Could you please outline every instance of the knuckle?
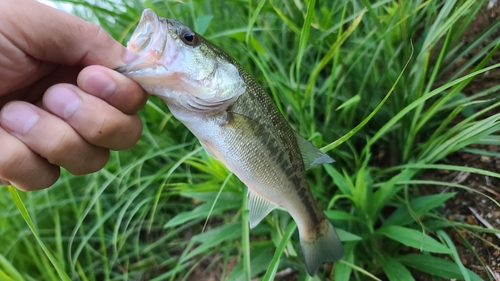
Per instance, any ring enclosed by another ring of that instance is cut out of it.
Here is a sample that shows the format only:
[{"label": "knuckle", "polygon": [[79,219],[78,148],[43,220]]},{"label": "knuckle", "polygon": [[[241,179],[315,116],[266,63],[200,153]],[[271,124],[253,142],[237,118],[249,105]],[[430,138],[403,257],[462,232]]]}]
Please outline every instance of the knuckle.
[{"label": "knuckle", "polygon": [[121,137],[117,138],[118,141],[116,145],[116,150],[121,150],[130,148],[135,145],[140,138],[142,134],[143,125],[141,120],[138,115],[131,115],[128,124],[130,124],[126,127],[126,131],[123,132]]},{"label": "knuckle", "polygon": [[0,129],[0,140],[2,153],[0,153],[0,177],[6,180],[10,180],[11,175],[14,169],[17,169],[22,166],[22,164],[26,162],[30,152],[27,148],[23,148],[23,146],[20,141],[9,135],[4,131]]},{"label": "knuckle", "polygon": [[59,137],[50,141],[46,142],[42,156],[46,158],[51,163],[55,165],[59,165],[63,167],[73,174],[78,175],[86,174],[96,171],[95,164],[96,163],[102,162],[101,158],[97,152],[100,149],[86,142],[77,135],[68,131],[64,131]]},{"label": "knuckle", "polygon": [[[142,92],[137,98],[137,100],[133,103],[132,104],[129,112],[132,113],[136,113],[140,110],[146,105],[148,98],[147,94],[144,92]],[[141,89],[142,91],[142,88]]]},{"label": "knuckle", "polygon": [[92,173],[98,171],[105,165],[109,158],[109,152],[107,149],[93,145],[82,139],[79,135],[75,134],[74,135],[69,132],[65,132],[57,141],[48,142],[45,151],[45,157],[50,163],[61,166],[68,170],[71,173],[75,175],[82,175]]},{"label": "knuckle", "polygon": [[86,137],[88,141],[94,144],[99,145],[105,143],[108,138],[112,135],[115,128],[117,126],[113,120],[108,118],[108,114],[103,114],[98,117],[92,121],[93,125],[90,127]]},{"label": "knuckle", "polygon": [[18,189],[25,192],[39,190],[47,188],[53,185],[58,179],[60,175],[60,172],[58,168],[56,170],[48,172],[45,172],[44,175],[41,175],[34,177],[28,181],[24,182],[18,181],[20,182],[12,181],[13,185]]},{"label": "knuckle", "polygon": [[82,21],[81,29],[82,29],[80,34],[87,34],[89,37],[89,39],[93,39],[89,42],[95,42],[94,40],[97,38],[101,38],[104,36],[108,37],[109,36],[103,28],[90,22],[84,21],[83,23]]},{"label": "knuckle", "polygon": [[79,155],[71,167],[65,167],[71,174],[76,175],[83,175],[93,173],[98,171],[104,167],[108,161],[110,156],[109,150],[102,148],[98,148],[96,147],[95,151]]},{"label": "knuckle", "polygon": [[63,158],[64,159],[68,156],[67,152],[73,150],[76,145],[75,140],[67,130],[62,132],[60,136],[53,139],[44,143],[44,148],[40,151],[42,151],[42,156],[46,158],[50,163],[57,164],[61,163]]},{"label": "knuckle", "polygon": [[55,183],[59,177],[59,167],[48,163],[47,160],[34,153],[18,139],[8,134],[0,128],[0,141],[2,153],[0,153],[0,184],[10,183],[18,189],[24,191],[36,190],[46,188]]},{"label": "knuckle", "polygon": [[95,120],[93,125],[85,136],[86,140],[95,145],[106,148],[116,150],[121,150],[130,148],[138,141],[142,133],[143,123],[137,114],[131,115],[126,115],[120,112],[120,113],[111,118],[111,115],[105,115],[100,119]]},{"label": "knuckle", "polygon": [[144,90],[135,82],[128,78],[126,78],[126,84],[120,88],[119,95],[118,95],[124,102],[123,106],[122,111],[128,114],[132,114],[136,113],[140,110],[147,104],[148,96]]}]

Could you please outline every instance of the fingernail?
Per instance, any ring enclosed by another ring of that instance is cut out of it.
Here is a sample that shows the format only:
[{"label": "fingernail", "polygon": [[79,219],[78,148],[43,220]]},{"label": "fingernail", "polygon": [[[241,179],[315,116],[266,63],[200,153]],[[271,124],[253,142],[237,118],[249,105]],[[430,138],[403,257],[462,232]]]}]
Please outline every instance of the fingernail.
[{"label": "fingernail", "polygon": [[93,72],[88,74],[85,80],[86,88],[85,86],[86,91],[103,99],[109,98],[113,94],[116,92],[117,84],[112,78],[107,75],[100,72]]},{"label": "fingernail", "polygon": [[29,131],[36,123],[39,119],[39,115],[36,111],[32,109],[30,105],[16,102],[16,103],[9,104],[3,108],[1,118],[1,122],[3,127],[15,133],[23,135]]},{"label": "fingernail", "polygon": [[139,55],[136,53],[128,49],[127,49],[125,54],[123,58],[124,63],[127,64],[131,63],[133,61],[138,58],[139,58]]},{"label": "fingernail", "polygon": [[79,96],[71,90],[67,88],[63,87],[57,87],[47,90],[44,105],[52,112],[63,119],[67,120],[73,116],[82,102]]}]

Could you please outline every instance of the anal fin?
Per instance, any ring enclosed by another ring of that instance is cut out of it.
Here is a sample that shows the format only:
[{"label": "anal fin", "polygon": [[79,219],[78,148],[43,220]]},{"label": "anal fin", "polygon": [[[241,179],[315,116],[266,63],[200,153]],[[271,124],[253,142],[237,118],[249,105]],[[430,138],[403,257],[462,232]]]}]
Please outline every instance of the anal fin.
[{"label": "anal fin", "polygon": [[249,189],[248,192],[249,199],[248,203],[248,207],[250,215],[249,220],[250,218],[250,227],[253,228],[257,226],[263,218],[269,214],[272,210],[279,206],[278,205],[270,201]]}]

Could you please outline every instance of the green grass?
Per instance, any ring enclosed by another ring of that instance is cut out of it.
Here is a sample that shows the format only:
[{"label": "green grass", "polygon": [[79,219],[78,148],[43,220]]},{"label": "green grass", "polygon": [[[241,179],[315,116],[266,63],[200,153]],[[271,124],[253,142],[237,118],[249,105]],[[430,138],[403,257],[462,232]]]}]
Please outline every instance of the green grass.
[{"label": "green grass", "polygon": [[[481,279],[462,264],[453,241],[445,230],[464,230],[471,233],[492,232],[485,228],[446,220],[441,211],[444,202],[454,196],[455,192],[427,195],[420,195],[417,186],[451,186],[469,190],[463,185],[418,179],[419,174],[430,169],[465,171],[495,177],[499,174],[469,167],[446,165],[446,157],[457,150],[486,156],[489,152],[468,145],[499,143],[500,114],[488,114],[500,105],[495,95],[498,86],[467,96],[463,91],[477,76],[500,66],[489,60],[499,47],[500,38],[485,44],[485,39],[500,27],[498,22],[466,44],[459,39],[485,1],[392,1],[388,0],[284,1],[125,1],[96,0],[92,5],[80,1],[60,0],[75,5],[75,14],[98,23],[122,42],[130,36],[144,8],[152,8],[163,17],[174,18],[190,26],[220,46],[238,61],[265,87],[291,125],[314,144],[330,154],[337,162],[307,172],[311,187],[321,206],[337,228],[346,250],[345,258],[333,266],[327,265],[313,278],[306,275],[294,222],[285,211],[273,211],[256,229],[249,229],[245,186],[219,162],[206,155],[192,135],[173,117],[160,99],[152,97],[140,114],[145,125],[143,137],[133,149],[114,153],[104,170],[78,178],[65,173],[51,189],[29,193],[0,188],[0,280],[187,280],[191,274],[219,272],[229,280],[274,280],[278,272],[288,268],[297,272],[300,280],[414,280],[409,269],[429,273],[437,278],[475,280]],[[466,63],[458,64],[466,56]]]}]

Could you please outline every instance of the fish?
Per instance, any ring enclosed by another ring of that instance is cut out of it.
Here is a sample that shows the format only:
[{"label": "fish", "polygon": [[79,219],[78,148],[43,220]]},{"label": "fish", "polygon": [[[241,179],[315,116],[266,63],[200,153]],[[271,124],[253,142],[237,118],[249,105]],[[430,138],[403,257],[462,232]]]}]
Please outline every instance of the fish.
[{"label": "fish", "polygon": [[140,56],[129,64],[116,70],[138,83],[147,93],[161,97],[166,103],[173,116],[185,125],[194,135],[208,154],[220,161],[248,187],[249,227],[254,228],[276,207],[280,206],[288,212],[297,224],[306,269],[309,275],[314,276],[322,263],[339,261],[343,256],[344,250],[338,234],[315,200],[305,176],[306,169],[325,163],[332,163],[333,159],[302,137],[288,124],[264,89],[227,53],[178,21],[159,17],[152,9],[145,9],[126,47]]}]

